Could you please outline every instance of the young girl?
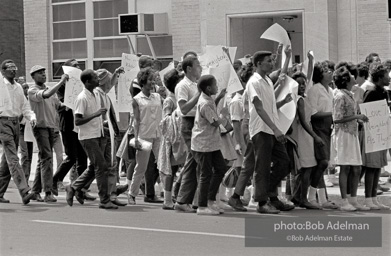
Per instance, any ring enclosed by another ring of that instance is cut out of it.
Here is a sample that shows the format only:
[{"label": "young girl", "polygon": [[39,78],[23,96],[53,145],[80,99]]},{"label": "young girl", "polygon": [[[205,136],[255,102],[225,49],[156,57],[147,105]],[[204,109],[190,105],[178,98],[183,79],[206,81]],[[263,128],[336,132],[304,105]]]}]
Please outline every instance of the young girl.
[{"label": "young girl", "polygon": [[[341,196],[343,200],[342,205],[340,208],[343,211],[368,210],[370,209],[359,204],[357,200],[357,191],[362,162],[358,137],[358,127],[357,120],[361,120],[367,123],[368,119],[365,115],[357,115],[356,107],[356,103],[350,90],[353,85],[351,82],[351,75],[347,68],[343,66],[336,70],[333,76],[334,82],[337,88],[333,102],[333,111],[334,129],[331,138],[331,145],[330,158],[331,164],[340,166],[339,184],[340,188]],[[351,175],[350,186],[351,197],[348,200],[347,196],[348,178],[349,174]]]},{"label": "young girl", "polygon": [[159,124],[162,119],[162,101],[161,96],[157,93],[150,93],[153,88],[154,72],[150,67],[140,70],[137,76],[137,79],[141,88],[141,92],[134,97],[132,102],[134,114],[134,127],[136,155],[136,164],[130,188],[128,194],[128,200],[129,204],[135,204],[135,198],[138,194],[140,185],[146,171],[151,151],[142,150],[142,147],[139,138],[152,143],[152,150],[154,155],[158,157],[161,133],[159,128]]}]

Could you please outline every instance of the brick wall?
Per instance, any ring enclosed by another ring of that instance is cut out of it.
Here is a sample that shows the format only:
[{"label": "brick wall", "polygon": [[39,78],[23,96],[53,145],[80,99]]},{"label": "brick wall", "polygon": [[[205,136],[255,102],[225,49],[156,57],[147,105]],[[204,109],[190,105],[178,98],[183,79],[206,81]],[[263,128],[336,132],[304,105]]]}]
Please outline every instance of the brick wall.
[{"label": "brick wall", "polygon": [[[28,74],[31,67],[38,64],[43,66],[47,68],[46,73],[48,78],[52,77],[51,74],[52,70],[50,56],[51,56],[50,51],[51,44],[50,41],[50,29],[49,6],[50,0],[24,0],[24,11],[25,17],[24,21],[25,33],[25,45],[26,67],[26,73]],[[27,74],[27,80],[32,81],[31,77]]]},{"label": "brick wall", "polygon": [[23,5],[23,0],[1,0],[0,17],[0,63],[6,59],[11,59],[15,62],[19,69],[17,76],[24,76],[25,74],[24,38]]}]

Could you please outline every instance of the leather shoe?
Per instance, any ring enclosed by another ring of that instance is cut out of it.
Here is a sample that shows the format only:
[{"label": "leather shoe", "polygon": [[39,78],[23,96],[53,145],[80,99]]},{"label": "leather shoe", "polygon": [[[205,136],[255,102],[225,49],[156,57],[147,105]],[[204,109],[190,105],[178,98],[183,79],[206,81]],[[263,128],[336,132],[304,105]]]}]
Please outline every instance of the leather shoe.
[{"label": "leather shoe", "polygon": [[76,191],[75,194],[75,196],[78,202],[83,205],[84,203],[85,193],[81,191]]},{"label": "leather shoe", "polygon": [[65,188],[66,194],[66,200],[69,206],[72,206],[73,204],[73,199],[75,192],[75,190],[69,185],[68,184]]},{"label": "leather shoe", "polygon": [[118,195],[117,196],[127,191],[129,186],[130,185],[127,184],[123,185],[118,185],[116,188],[116,192],[114,192]]},{"label": "leather shoe", "polygon": [[144,202],[149,203],[163,203],[163,200],[157,198],[156,196],[152,197],[145,196],[144,198]]},{"label": "leather shoe", "polygon": [[91,195],[87,192],[83,192],[83,199],[90,201],[92,201],[96,200],[96,197],[95,197]]},{"label": "leather shoe", "polygon": [[34,193],[30,193],[28,192],[23,196],[22,201],[24,205],[27,205],[30,201],[35,195]]},{"label": "leather shoe", "polygon": [[123,201],[118,200],[118,198],[113,199],[115,200],[111,200],[112,203],[118,206],[125,206],[128,204],[125,202],[121,202]]},{"label": "leather shoe", "polygon": [[257,208],[257,212],[259,213],[266,214],[276,214],[280,213],[280,210],[277,209],[272,205],[269,203],[264,204],[266,205],[259,206],[258,204]]},{"label": "leather shoe", "polygon": [[247,210],[243,205],[241,200],[237,198],[230,197],[228,201],[228,205],[229,205],[234,209],[238,211],[246,212]]},{"label": "leather shoe", "polygon": [[308,201],[303,201],[305,202],[302,202],[299,206],[303,208],[310,209],[319,209],[317,210],[321,209],[317,206],[312,204]]},{"label": "leather shoe", "polygon": [[53,195],[58,196],[58,188],[56,183],[54,186],[54,183],[51,191]]},{"label": "leather shoe", "polygon": [[294,205],[290,205],[282,202],[279,200],[275,201],[272,201],[269,203],[277,209],[281,211],[289,211],[294,209],[295,207]]},{"label": "leather shoe", "polygon": [[99,208],[104,209],[118,209],[118,206],[109,201],[110,202],[108,202],[105,204],[100,203],[99,206]]},{"label": "leather shoe", "polygon": [[2,197],[0,197],[0,203],[10,203],[10,201]]},{"label": "leather shoe", "polygon": [[39,193],[35,193],[33,197],[32,196],[31,200],[36,200],[38,202],[44,202],[44,201]]}]

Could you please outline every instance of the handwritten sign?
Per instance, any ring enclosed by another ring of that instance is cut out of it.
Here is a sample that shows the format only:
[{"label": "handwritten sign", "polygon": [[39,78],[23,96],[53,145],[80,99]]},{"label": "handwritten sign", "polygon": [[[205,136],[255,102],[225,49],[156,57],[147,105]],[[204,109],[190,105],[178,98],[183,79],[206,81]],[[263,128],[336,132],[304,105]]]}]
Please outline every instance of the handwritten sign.
[{"label": "handwritten sign", "polygon": [[12,109],[12,103],[9,92],[7,86],[4,81],[4,79],[1,73],[0,74],[0,111],[4,111]]},{"label": "handwritten sign", "polygon": [[[139,57],[138,56],[133,54],[129,54],[123,53],[122,56],[121,62],[121,66],[124,67],[125,74],[126,78],[126,84],[130,84],[135,77],[136,77],[139,70],[140,70],[138,62],[139,61]],[[136,70],[136,75],[134,75],[135,73]]]},{"label": "handwritten sign", "polygon": [[227,93],[230,94],[234,93],[243,89],[243,87],[236,73],[231,64],[226,64],[222,65],[217,66],[219,67],[211,68],[209,69],[209,73],[215,77],[217,81],[218,89],[219,87],[219,92],[223,89],[227,89]]},{"label": "handwritten sign", "polygon": [[[271,26],[262,34],[260,38],[262,39],[266,39],[282,43],[285,47],[292,44],[288,36],[287,32],[282,26],[277,23],[276,23]],[[281,62],[282,68],[284,64],[286,59],[286,55],[284,51],[282,53],[282,60]],[[292,59],[290,59],[288,67],[292,67]]]},{"label": "handwritten sign", "polygon": [[281,86],[283,86],[276,100],[278,102],[284,99],[288,93],[291,93],[293,100],[285,104],[281,107],[278,109],[279,121],[279,127],[282,133],[285,134],[289,129],[296,115],[296,111],[297,107],[296,104],[298,96],[298,83],[290,77],[286,76],[284,85]]},{"label": "handwritten sign", "polygon": [[[130,83],[127,83],[127,79],[126,75],[121,74],[118,79],[118,112],[128,112],[133,113],[132,103],[133,99],[129,91]],[[138,71],[128,71],[129,74],[132,74],[136,76]]]},{"label": "handwritten sign", "polygon": [[389,108],[387,104],[386,100],[377,101],[360,104],[361,113],[367,116],[370,121],[364,124],[365,132],[365,153],[375,152],[391,148],[391,120]]},{"label": "handwritten sign", "polygon": [[81,82],[80,77],[82,71],[80,69],[72,67],[67,66],[63,66],[64,73],[69,75],[69,80],[66,82],[64,100],[64,105],[72,109],[76,108],[75,107],[75,101],[77,97],[84,88],[84,84]]}]

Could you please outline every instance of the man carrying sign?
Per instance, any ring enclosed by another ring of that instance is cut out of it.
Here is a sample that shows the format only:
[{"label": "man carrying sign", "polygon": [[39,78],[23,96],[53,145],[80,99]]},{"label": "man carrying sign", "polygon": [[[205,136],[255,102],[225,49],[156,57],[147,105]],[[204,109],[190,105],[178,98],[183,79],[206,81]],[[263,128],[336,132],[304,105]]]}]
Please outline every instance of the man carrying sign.
[{"label": "man carrying sign", "polygon": [[18,69],[12,60],[4,60],[1,65],[1,72],[4,77],[4,82],[8,90],[12,103],[12,108],[4,111],[0,112],[0,139],[4,152],[1,158],[0,169],[0,203],[9,203],[9,201],[3,197],[12,176],[22,198],[23,204],[28,204],[34,195],[33,193],[29,193],[30,189],[28,186],[23,170],[19,163],[19,158],[17,154],[18,150],[19,132],[19,116],[23,114],[24,117],[31,122],[32,127],[34,127],[36,122],[36,118],[34,113],[31,109],[29,103],[25,97],[21,85],[14,81]]},{"label": "man carrying sign", "polygon": [[38,195],[42,189],[45,193],[44,202],[55,202],[57,201],[52,194],[53,184],[53,155],[52,151],[55,141],[59,139],[58,129],[59,130],[57,109],[61,106],[61,104],[56,95],[57,90],[66,83],[69,75],[63,74],[60,82],[50,88],[45,85],[46,80],[45,67],[38,65],[31,67],[30,74],[35,82],[35,83],[28,91],[28,96],[31,107],[37,116],[37,123],[33,130],[34,136],[36,139],[39,151],[39,157],[36,174],[34,181],[32,191]]}]

